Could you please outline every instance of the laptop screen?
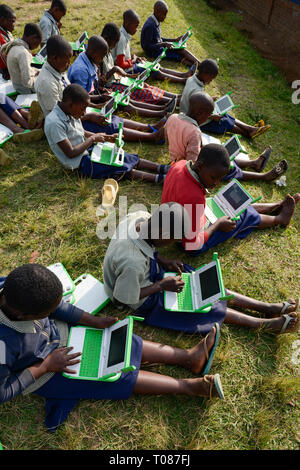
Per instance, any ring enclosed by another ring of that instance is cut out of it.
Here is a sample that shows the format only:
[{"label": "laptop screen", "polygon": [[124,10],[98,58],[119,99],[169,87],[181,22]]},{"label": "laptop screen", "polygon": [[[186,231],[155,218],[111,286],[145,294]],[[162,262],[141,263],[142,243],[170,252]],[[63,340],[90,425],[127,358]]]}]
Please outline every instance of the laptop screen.
[{"label": "laptop screen", "polygon": [[224,192],[222,194],[223,198],[231,205],[234,210],[236,210],[240,207],[247,201],[249,200],[249,195],[236,183],[231,186]]},{"label": "laptop screen", "polygon": [[189,34],[189,32],[186,32],[182,38],[180,42],[183,43],[187,38],[188,40]]},{"label": "laptop screen", "polygon": [[202,296],[202,300],[205,300],[216,295],[221,292],[217,271],[217,269],[216,264],[208,269],[200,273],[200,281]]},{"label": "laptop screen", "polygon": [[103,114],[105,115],[111,111],[113,110],[114,104],[114,98],[113,98],[109,101],[108,102],[103,109]]},{"label": "laptop screen", "polygon": [[86,37],[86,33],[84,32],[80,37],[78,40],[78,41],[80,44],[85,41]]},{"label": "laptop screen", "polygon": [[148,73],[147,69],[141,73],[138,77],[138,80],[143,80],[147,77]]},{"label": "laptop screen", "polygon": [[231,107],[231,102],[228,96],[224,96],[218,100],[217,101],[218,106],[221,113],[227,109]]},{"label": "laptop screen", "polygon": [[232,138],[234,139],[230,139],[226,144],[225,142],[224,146],[228,152],[230,157],[234,154],[235,154],[236,151],[240,149],[240,147],[238,141],[237,142],[236,138]]},{"label": "laptop screen", "polygon": [[120,363],[124,362],[125,358],[126,341],[128,325],[125,325],[121,327],[114,330],[111,334],[109,351],[108,358],[107,367],[111,367]]},{"label": "laptop screen", "polygon": [[38,55],[43,57],[44,59],[47,55],[47,49],[45,45],[38,53]]}]

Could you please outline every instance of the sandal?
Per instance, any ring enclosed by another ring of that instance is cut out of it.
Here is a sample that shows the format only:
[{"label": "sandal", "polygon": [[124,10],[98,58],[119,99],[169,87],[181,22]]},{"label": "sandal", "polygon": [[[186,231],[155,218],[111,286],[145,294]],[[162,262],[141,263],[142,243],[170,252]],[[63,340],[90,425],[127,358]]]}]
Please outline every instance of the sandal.
[{"label": "sandal", "polygon": [[277,177],[279,177],[284,174],[287,170],[288,168],[288,164],[286,160],[284,159],[283,158],[274,168],[274,169],[276,173]]},{"label": "sandal", "polygon": [[37,127],[44,119],[44,116],[41,108],[39,102],[34,100],[31,104],[29,111],[28,124],[29,129],[33,129]]},{"label": "sandal", "polygon": [[295,330],[291,331],[291,333],[294,333],[298,331],[300,326],[299,317],[300,316],[296,317],[294,317],[288,314],[284,314],[282,315],[285,319],[285,321],[279,333],[280,334],[286,333],[285,332],[288,326],[291,321],[295,321],[298,318],[298,323],[297,321]]},{"label": "sandal", "polygon": [[0,149],[0,166],[4,166],[9,165],[13,162],[13,158],[9,156],[5,153],[3,149]]},{"label": "sandal", "polygon": [[286,314],[285,313],[290,306],[295,306],[295,309],[292,311],[297,311],[298,307],[299,307],[300,299],[298,298],[294,303],[288,300],[283,302],[283,306],[280,312],[280,315]]},{"label": "sandal", "polygon": [[214,376],[204,376],[204,381],[210,385],[209,397],[212,398],[216,398],[212,396],[213,387],[214,385],[218,393],[220,399],[224,400],[225,398],[222,386],[221,380],[219,374],[215,374]]},{"label": "sandal", "polygon": [[102,188],[102,207],[105,209],[114,205],[119,188],[119,186],[116,180],[112,179],[106,179]]},{"label": "sandal", "polygon": [[265,123],[263,119],[261,119],[256,123],[255,122],[254,127],[262,127],[266,124]]},{"label": "sandal", "polygon": [[271,125],[267,125],[259,127],[255,133],[251,136],[251,139],[253,139],[261,135],[262,135],[268,131],[271,127]]},{"label": "sandal", "polygon": [[262,154],[263,158],[264,156],[264,161],[259,171],[263,171],[265,168],[268,162],[272,151],[272,147],[270,146],[268,146],[264,151]]},{"label": "sandal", "polygon": [[15,133],[11,139],[15,142],[33,142],[41,140],[44,136],[44,131],[41,127],[40,129],[36,129],[30,130],[28,129],[21,133]]},{"label": "sandal", "polygon": [[216,329],[215,341],[213,347],[210,352],[210,355],[208,352],[206,344],[206,340],[208,335],[204,338],[204,348],[207,360],[206,364],[202,373],[200,374],[206,376],[209,372],[214,356],[220,337],[220,327],[218,323],[215,323],[214,326]]}]

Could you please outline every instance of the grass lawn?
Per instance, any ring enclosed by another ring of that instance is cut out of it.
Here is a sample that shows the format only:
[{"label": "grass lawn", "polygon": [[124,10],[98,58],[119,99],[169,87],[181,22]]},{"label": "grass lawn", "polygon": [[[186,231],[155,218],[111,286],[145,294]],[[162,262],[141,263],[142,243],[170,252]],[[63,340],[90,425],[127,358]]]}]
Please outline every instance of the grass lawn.
[{"label": "grass lawn", "polygon": [[[132,396],[128,401],[82,401],[72,412],[66,423],[53,435],[44,429],[44,400],[35,396],[22,396],[0,406],[0,439],[5,449],[279,449],[299,449],[299,367],[292,363],[293,343],[298,338],[295,334],[276,336],[224,325],[211,373],[220,373],[227,401],[180,397],[146,397]],[[28,261],[29,254],[36,249],[40,252],[39,262],[46,265],[61,260],[74,279],[86,271],[102,279],[102,263],[109,240],[99,241],[96,235],[96,210],[100,202],[99,193],[103,183],[95,180],[81,181],[62,169],[45,141],[26,145],[7,143],[4,148],[14,159],[12,166],[0,168],[0,211],[1,216],[0,273],[5,276],[14,268]],[[200,58],[220,58],[220,74],[208,88],[212,96],[233,90],[233,100],[241,106],[235,110],[235,116],[253,124],[259,117],[272,124],[272,130],[252,143],[243,140],[252,159],[269,144],[274,148],[268,168],[282,158],[288,159],[287,188],[280,188],[274,184],[244,184],[254,196],[262,195],[265,202],[279,200],[287,193],[293,194],[300,190],[299,107],[291,104],[292,91],[276,68],[256,52],[234,27],[239,17],[231,13],[222,14],[214,10],[203,0],[168,0],[169,14],[161,29],[166,37],[178,36],[192,25],[194,34],[189,41],[189,48]],[[279,228],[256,232],[242,241],[232,240],[218,248],[226,287],[265,301],[282,301],[292,296],[299,296],[299,227],[300,209],[287,229]],[[75,40],[84,29],[91,35],[100,33],[104,24],[111,21],[121,25],[123,8],[134,8],[141,16],[141,26],[152,11],[153,0],[129,0],[125,3],[113,0],[108,3],[91,0],[67,0],[68,12],[63,21],[62,33],[70,40]],[[128,197],[128,204],[141,203],[150,209],[151,203],[160,203],[161,187],[141,182],[121,181],[119,195]],[[21,35],[25,22],[38,22],[48,3],[43,1],[14,0],[10,3],[17,15],[16,37]],[[145,338],[182,347],[192,347],[199,338],[135,324],[135,332]],[[155,161],[168,163],[168,146],[126,144],[126,150]],[[151,370],[177,376],[189,376],[188,372],[176,368],[155,366]],[[183,257],[183,261],[201,265],[211,259],[212,251],[197,260]],[[132,42],[133,51],[140,55],[139,32]],[[165,89],[180,92],[182,87],[166,83]],[[110,315],[115,311],[110,304],[102,313]],[[181,256],[171,247],[168,256]],[[171,67],[185,69],[177,64],[167,63]]]}]

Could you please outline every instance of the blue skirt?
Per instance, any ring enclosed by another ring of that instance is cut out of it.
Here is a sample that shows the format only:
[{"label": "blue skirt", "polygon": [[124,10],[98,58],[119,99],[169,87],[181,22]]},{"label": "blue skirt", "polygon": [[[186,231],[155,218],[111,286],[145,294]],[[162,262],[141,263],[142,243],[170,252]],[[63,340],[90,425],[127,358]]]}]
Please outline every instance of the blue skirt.
[{"label": "blue skirt", "polygon": [[235,124],[235,118],[228,114],[225,114],[221,119],[220,121],[215,121],[213,120],[208,123],[204,125],[200,126],[201,130],[209,133],[222,134],[232,131],[233,128]]},{"label": "blue skirt", "polygon": [[59,425],[63,423],[72,409],[80,399],[106,399],[113,400],[128,399],[131,395],[135,386],[139,372],[142,355],[142,340],[138,335],[133,335],[132,342],[131,360],[130,364],[135,366],[136,370],[126,373],[122,373],[120,379],[114,382],[107,382],[86,380],[74,379],[69,379],[57,373],[44,385],[33,393],[46,398],[46,419],[45,423],[48,429],[53,432]]},{"label": "blue skirt", "polygon": [[[229,232],[224,232],[219,230],[215,231],[201,249],[197,250],[185,251],[187,253],[191,256],[197,256],[205,252],[211,248],[216,246],[221,243],[222,243],[231,238],[243,239],[253,231],[257,228],[261,221],[260,215],[251,205],[240,215],[240,219],[236,223],[236,227],[233,231]],[[183,250],[182,244],[180,242],[179,246]]]},{"label": "blue skirt", "polygon": [[118,179],[125,177],[135,168],[139,161],[138,155],[134,154],[129,154],[125,152],[124,165],[119,167],[93,162],[90,159],[90,155],[84,155],[80,163],[80,166],[78,170],[79,175],[83,177],[88,177],[94,179],[108,178],[110,177]]},{"label": "blue skirt", "polygon": [[118,134],[119,130],[119,126],[120,122],[123,122],[123,119],[117,116],[113,115],[112,114],[112,119],[110,124],[104,125],[100,125],[96,123],[89,121],[82,121],[83,128],[87,131],[89,132],[96,133],[104,133],[108,135],[117,134]]},{"label": "blue skirt", "polygon": [[234,178],[238,180],[244,179],[243,178],[243,172],[234,160],[233,163],[233,167],[230,171],[226,176],[222,178],[222,181],[226,181],[230,180]]},{"label": "blue skirt", "polygon": [[10,117],[15,111],[21,108],[21,107],[16,104],[13,100],[4,94],[2,93],[0,93],[0,106],[3,111]]}]

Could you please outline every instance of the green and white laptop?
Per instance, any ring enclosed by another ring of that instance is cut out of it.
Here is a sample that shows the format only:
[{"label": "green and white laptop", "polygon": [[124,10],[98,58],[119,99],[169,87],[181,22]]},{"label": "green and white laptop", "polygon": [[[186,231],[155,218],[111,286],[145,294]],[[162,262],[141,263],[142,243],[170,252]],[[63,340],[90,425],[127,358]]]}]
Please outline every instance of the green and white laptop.
[{"label": "green and white laptop", "polygon": [[5,80],[0,74],[0,94],[4,94],[7,96],[13,96],[17,94],[17,92],[14,87],[11,80]]},{"label": "green and white laptop", "polygon": [[68,302],[69,302],[79,308],[92,315],[96,314],[109,303],[110,299],[106,293],[104,288],[104,284],[102,283],[90,274],[85,273],[79,277],[74,281],[75,287],[74,291],[63,299]]},{"label": "green and white laptop", "polygon": [[230,96],[231,92],[228,93],[217,100],[215,102],[215,107],[213,113],[214,114],[222,116],[224,115],[231,110],[236,108],[240,105],[234,105],[233,101],[232,101]]},{"label": "green and white laptop", "polygon": [[227,150],[229,155],[230,161],[233,161],[240,153],[247,154],[245,147],[243,147],[237,135],[233,135],[232,137],[223,144],[222,144],[226,149]]},{"label": "green and white laptop", "polygon": [[121,121],[119,127],[119,134],[117,139],[115,143],[110,142],[98,143],[94,146],[90,158],[92,162],[99,163],[112,166],[116,166],[118,167],[123,166],[124,162],[124,156],[125,156],[123,148],[125,142],[122,140],[123,128]]},{"label": "green and white laptop", "polygon": [[33,101],[37,101],[38,100],[36,92],[31,94],[19,94],[16,98],[15,103],[19,106],[25,108],[30,108],[31,105]]},{"label": "green and white laptop", "polygon": [[153,71],[158,71],[160,67],[160,66],[159,62],[164,58],[166,54],[167,48],[166,49],[165,47],[160,56],[159,56],[152,62],[147,61],[138,63],[138,67],[146,69],[150,72],[149,73]]},{"label": "green and white laptop", "polygon": [[186,47],[186,43],[189,38],[190,38],[193,33],[191,31],[192,27],[191,26],[178,42],[173,42],[173,48],[176,49],[182,49]]},{"label": "green and white laptop", "polygon": [[55,274],[61,282],[63,287],[63,296],[68,296],[68,295],[73,293],[75,286],[74,282],[62,263],[58,262],[48,266],[47,268]]},{"label": "green and white laptop", "polygon": [[6,142],[12,138],[14,134],[10,129],[5,126],[1,124],[0,125],[0,147],[2,147]]},{"label": "green and white laptop", "polygon": [[128,316],[125,320],[119,321],[110,327],[102,330],[88,327],[81,326],[71,327],[67,347],[73,347],[71,354],[81,352],[80,363],[70,367],[76,372],[73,374],[63,373],[64,377],[75,379],[105,381],[115,381],[119,379],[122,372],[127,372],[135,370],[135,366],[130,365],[132,344],[133,324],[134,319],[142,322],[143,318]]},{"label": "green and white laptop", "polygon": [[258,201],[261,197],[254,199],[236,179],[233,179],[214,196],[206,199],[205,216],[212,225],[218,219],[225,216],[229,216],[233,220],[238,220],[239,217],[247,208],[251,204]]},{"label": "green and white laptop", "polygon": [[76,42],[69,42],[74,52],[80,52],[84,50],[84,44],[88,39],[88,34],[85,30]]},{"label": "green and white laptop", "polygon": [[[221,269],[217,253],[214,253],[212,262],[202,266],[191,273],[182,273],[181,277],[185,284],[181,293],[165,291],[164,296],[164,303],[166,310],[185,312],[201,312],[206,313],[210,310],[213,303],[220,300],[225,300],[232,297],[230,296],[226,296]],[[174,275],[177,273],[165,273],[164,277]]]},{"label": "green and white laptop", "polygon": [[32,59],[31,65],[42,65],[46,62],[47,58],[47,50],[46,43],[40,50]]}]

